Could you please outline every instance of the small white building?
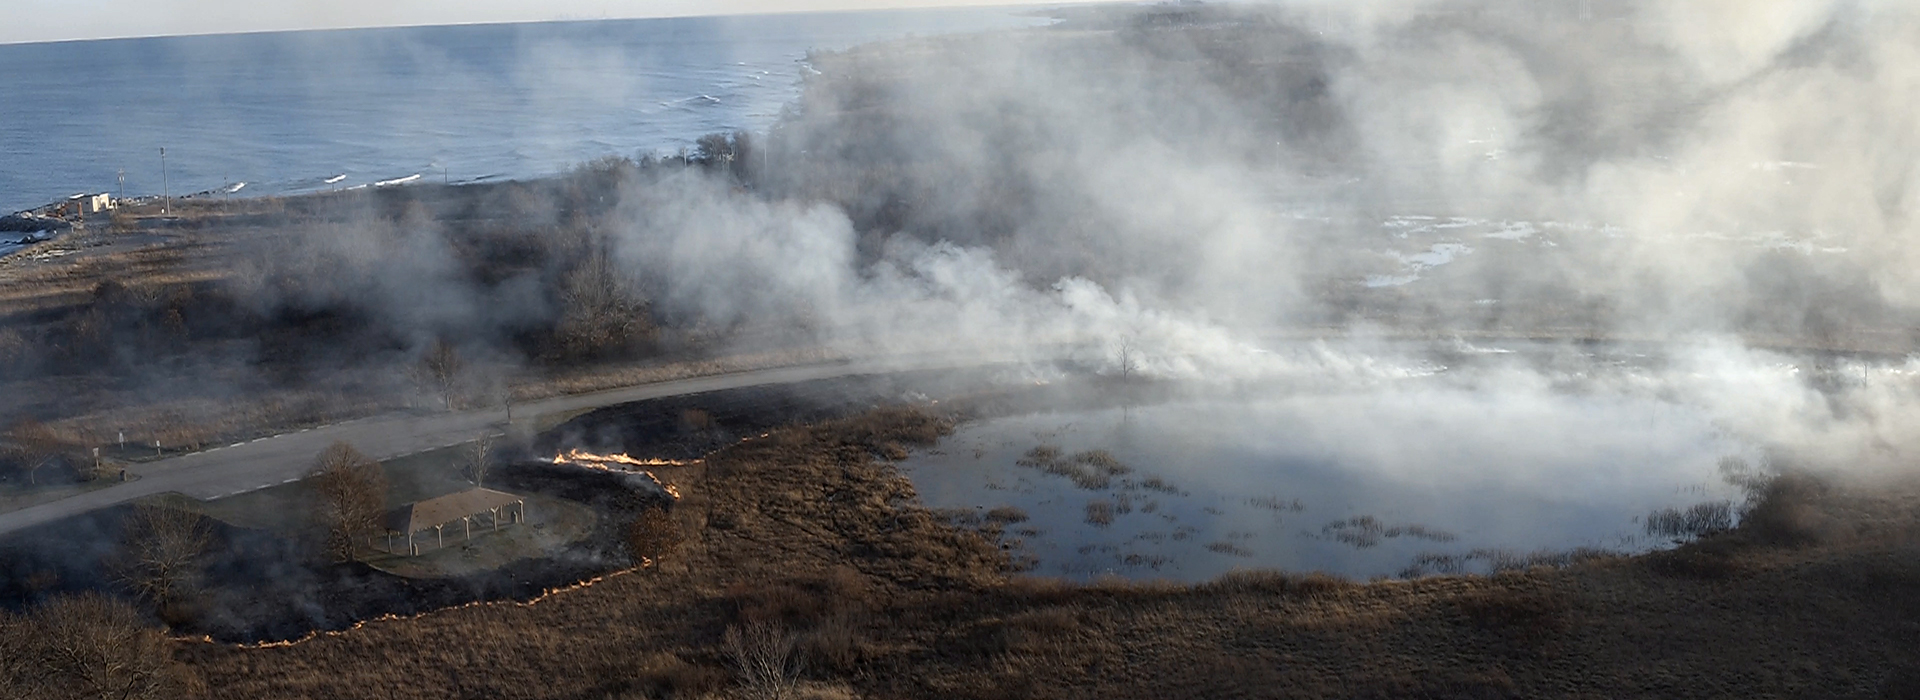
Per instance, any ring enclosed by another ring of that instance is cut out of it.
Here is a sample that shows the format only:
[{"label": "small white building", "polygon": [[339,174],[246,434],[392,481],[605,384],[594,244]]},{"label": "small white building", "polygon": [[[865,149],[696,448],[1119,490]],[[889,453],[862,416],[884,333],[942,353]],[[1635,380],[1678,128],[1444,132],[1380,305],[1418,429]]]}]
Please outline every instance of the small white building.
[{"label": "small white building", "polygon": [[64,202],[55,207],[55,213],[60,216],[86,216],[102,213],[112,209],[115,204],[108,193],[98,194],[80,194],[71,196]]},{"label": "small white building", "polygon": [[80,209],[82,214],[95,214],[105,212],[114,208],[114,203],[108,193],[82,195]]}]

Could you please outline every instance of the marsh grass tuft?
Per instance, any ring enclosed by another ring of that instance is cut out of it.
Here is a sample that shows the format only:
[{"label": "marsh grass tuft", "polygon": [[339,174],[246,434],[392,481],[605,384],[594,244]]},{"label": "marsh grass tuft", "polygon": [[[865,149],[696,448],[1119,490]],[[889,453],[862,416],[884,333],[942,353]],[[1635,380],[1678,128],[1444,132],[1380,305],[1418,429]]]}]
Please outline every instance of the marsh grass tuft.
[{"label": "marsh grass tuft", "polygon": [[1093,500],[1086,505],[1085,520],[1090,524],[1101,527],[1111,526],[1115,516],[1115,507],[1111,501],[1103,500]]},{"label": "marsh grass tuft", "polygon": [[1111,486],[1114,477],[1132,473],[1133,469],[1121,462],[1108,451],[1097,449],[1066,455],[1058,446],[1040,445],[1030,450],[1020,459],[1016,461],[1016,465],[1040,470],[1050,474],[1067,477],[1078,487],[1089,490],[1104,490]]},{"label": "marsh grass tuft", "polygon": [[1689,540],[1729,530],[1734,526],[1734,509],[1731,501],[1712,501],[1696,504],[1685,509],[1665,508],[1650,513],[1644,520],[1645,530],[1650,535],[1677,540]]}]

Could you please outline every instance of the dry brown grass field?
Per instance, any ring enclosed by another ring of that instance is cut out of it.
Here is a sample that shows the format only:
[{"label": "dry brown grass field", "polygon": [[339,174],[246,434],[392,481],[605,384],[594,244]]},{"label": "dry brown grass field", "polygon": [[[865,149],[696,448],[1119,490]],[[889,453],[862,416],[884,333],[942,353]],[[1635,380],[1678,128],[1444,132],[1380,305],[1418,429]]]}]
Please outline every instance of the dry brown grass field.
[{"label": "dry brown grass field", "polygon": [[955,528],[914,502],[912,488],[884,456],[904,445],[925,445],[951,427],[949,418],[916,410],[887,409],[840,421],[781,430],[719,451],[702,465],[662,471],[686,496],[672,513],[687,537],[661,564],[527,604],[476,605],[400,620],[381,620],[286,647],[248,648],[182,640],[176,652],[220,698],[1067,697],[1103,698],[1910,697],[1920,630],[1920,549],[1914,545],[1916,499],[1911,487],[1882,484],[1866,489],[1791,479],[1769,488],[1742,528],[1664,553],[1505,573],[1358,584],[1321,576],[1244,571],[1199,586],[1103,580],[1084,585],[1006,575],[1007,556],[984,533]]}]

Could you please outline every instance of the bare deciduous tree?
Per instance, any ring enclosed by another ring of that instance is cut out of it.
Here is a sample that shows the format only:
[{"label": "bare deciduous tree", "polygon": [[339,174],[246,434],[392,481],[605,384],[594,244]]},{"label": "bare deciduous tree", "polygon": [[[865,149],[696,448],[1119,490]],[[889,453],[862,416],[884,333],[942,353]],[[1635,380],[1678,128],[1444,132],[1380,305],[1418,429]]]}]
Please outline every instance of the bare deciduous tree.
[{"label": "bare deciduous tree", "polygon": [[327,527],[326,552],[336,561],[353,561],[356,557],[356,544],[364,537],[370,537],[378,532],[384,512],[387,482],[380,464],[345,443],[336,443],[321,453],[307,477],[318,495],[319,520]]},{"label": "bare deciduous tree", "polygon": [[1134,335],[1122,336],[1119,342],[1118,355],[1120,373],[1122,381],[1131,381],[1133,374],[1137,370],[1139,361],[1138,357],[1137,342]]},{"label": "bare deciduous tree", "polygon": [[758,700],[776,700],[791,697],[797,686],[801,669],[796,651],[797,639],[791,632],[782,626],[762,621],[727,628],[723,640],[726,652],[733,662],[739,674],[741,696]]},{"label": "bare deciduous tree", "polygon": [[121,547],[113,564],[119,579],[130,588],[157,605],[165,607],[191,592],[198,582],[201,561],[211,541],[212,529],[204,517],[190,511],[142,503],[124,521]]},{"label": "bare deciduous tree", "polygon": [[460,466],[462,474],[476,487],[482,487],[489,472],[494,454],[494,436],[490,434],[482,434],[464,450]]},{"label": "bare deciduous tree", "polygon": [[173,657],[171,644],[159,629],[146,626],[138,612],[125,603],[92,593],[78,596],[56,598],[41,604],[23,616],[0,619],[0,696],[30,700],[60,700],[90,698],[132,700],[202,696],[205,686]]},{"label": "bare deciduous tree", "polygon": [[432,382],[440,394],[447,410],[452,410],[459,379],[464,364],[455,347],[444,338],[436,338],[423,352],[420,362],[421,369],[425,377]]},{"label": "bare deciduous tree", "polygon": [[6,432],[6,439],[10,445],[9,452],[29,478],[29,483],[36,485],[40,470],[65,458],[70,445],[50,426],[33,419],[26,419],[17,423]]},{"label": "bare deciduous tree", "polygon": [[654,331],[646,304],[638,300],[622,279],[618,268],[604,251],[595,251],[568,272],[563,281],[562,315],[555,329],[560,354],[569,359],[594,359],[629,350],[649,337]]}]

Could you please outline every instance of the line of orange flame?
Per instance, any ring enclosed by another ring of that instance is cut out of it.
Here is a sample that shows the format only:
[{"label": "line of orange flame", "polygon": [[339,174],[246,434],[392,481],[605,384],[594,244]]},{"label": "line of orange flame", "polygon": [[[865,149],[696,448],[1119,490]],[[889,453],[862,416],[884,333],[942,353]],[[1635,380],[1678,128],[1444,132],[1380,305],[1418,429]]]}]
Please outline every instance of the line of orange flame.
[{"label": "line of orange flame", "polygon": [[575,466],[584,468],[642,475],[651,480],[672,498],[678,500],[682,496],[673,484],[663,482],[650,471],[633,467],[683,466],[698,464],[701,460],[680,461],[656,459],[642,460],[636,459],[624,454],[602,455],[586,452],[575,448],[556,455],[552,460],[554,464]]},{"label": "line of orange flame", "polygon": [[607,469],[612,469],[611,465],[623,465],[637,467],[683,466],[698,464],[701,460],[672,460],[656,459],[640,460],[624,454],[602,455],[583,451],[576,448],[556,455],[552,461],[556,464],[570,464]]},{"label": "line of orange flame", "polygon": [[[299,638],[288,640],[234,644],[235,649],[262,649],[290,647],[323,637],[341,636],[375,622],[413,620],[448,611],[487,606],[506,605],[529,607],[544,601],[553,596],[587,588],[600,582],[629,574],[654,565],[652,559],[643,558],[640,566],[612,572],[570,585],[545,589],[540,595],[525,601],[505,600],[479,601],[407,615],[389,614],[356,622],[348,628],[339,630],[314,630]],[[216,643],[209,634],[198,637],[175,637],[174,641],[185,642]]]}]

